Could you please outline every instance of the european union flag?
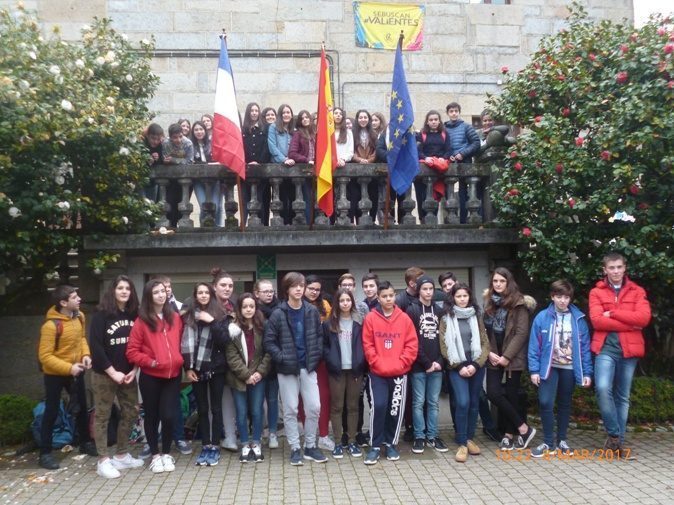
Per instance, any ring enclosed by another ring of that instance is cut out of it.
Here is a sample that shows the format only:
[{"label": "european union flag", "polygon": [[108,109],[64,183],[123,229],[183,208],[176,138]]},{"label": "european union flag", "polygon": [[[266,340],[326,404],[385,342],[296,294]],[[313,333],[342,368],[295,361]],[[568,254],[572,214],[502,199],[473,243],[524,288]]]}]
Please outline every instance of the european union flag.
[{"label": "european union flag", "polygon": [[401,35],[396,52],[393,76],[390,109],[390,117],[387,142],[387,160],[391,183],[394,190],[399,194],[403,194],[408,190],[419,171],[419,163],[416,140],[412,128],[414,120],[412,105],[409,94],[402,59],[402,35]]}]

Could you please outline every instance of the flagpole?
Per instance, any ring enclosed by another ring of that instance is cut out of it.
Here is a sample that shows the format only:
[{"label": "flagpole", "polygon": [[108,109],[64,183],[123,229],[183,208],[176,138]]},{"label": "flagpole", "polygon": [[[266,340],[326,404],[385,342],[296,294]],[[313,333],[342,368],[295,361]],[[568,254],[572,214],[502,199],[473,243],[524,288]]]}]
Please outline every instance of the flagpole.
[{"label": "flagpole", "polygon": [[240,231],[243,232],[245,231],[245,217],[243,211],[243,199],[241,179],[240,175],[237,174],[237,189],[239,209],[240,221]]},{"label": "flagpole", "polygon": [[390,184],[390,173],[387,168],[386,187],[385,207],[384,222],[384,231],[388,230],[389,220],[390,206],[391,202],[390,193],[391,189]]}]

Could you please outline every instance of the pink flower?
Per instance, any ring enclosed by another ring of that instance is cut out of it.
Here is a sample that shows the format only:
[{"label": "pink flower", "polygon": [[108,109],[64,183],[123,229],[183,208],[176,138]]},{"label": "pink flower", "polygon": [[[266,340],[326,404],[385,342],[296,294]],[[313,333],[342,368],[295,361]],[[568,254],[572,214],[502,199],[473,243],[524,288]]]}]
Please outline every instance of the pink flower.
[{"label": "pink flower", "polygon": [[674,50],[674,44],[670,43],[669,43],[664,46],[663,51],[666,54],[671,54]]},{"label": "pink flower", "polygon": [[523,227],[521,231],[522,235],[526,237],[527,237],[531,236],[532,232],[532,230],[528,227]]},{"label": "pink flower", "polygon": [[511,153],[510,151],[510,158],[515,159],[513,158],[517,158],[518,154],[516,151],[512,151]]},{"label": "pink flower", "polygon": [[630,39],[632,42],[636,42],[638,39],[638,33],[635,32],[630,35]]},{"label": "pink flower", "polygon": [[537,94],[538,93],[534,90],[530,90],[527,95],[530,99],[536,98]]},{"label": "pink flower", "polygon": [[657,29],[657,34],[660,36],[666,35],[667,33],[666,29],[662,26]]},{"label": "pink flower", "polygon": [[621,44],[620,47],[620,51],[624,54],[626,54],[629,50],[629,46],[626,44]]},{"label": "pink flower", "polygon": [[629,189],[630,193],[633,195],[638,195],[638,194],[640,191],[640,189],[638,185],[634,184],[632,184]]},{"label": "pink flower", "polygon": [[596,59],[597,58],[595,54],[594,53],[590,53],[589,55],[589,59],[594,62]]},{"label": "pink flower", "polygon": [[605,161],[609,161],[611,158],[611,152],[607,150],[603,150],[600,155],[601,159]]},{"label": "pink flower", "polygon": [[534,119],[534,120],[536,123],[540,123],[543,119],[543,117],[541,116],[536,116]]},{"label": "pink flower", "polygon": [[500,70],[501,70],[501,73],[506,74],[509,72],[509,68],[506,66],[502,66]]},{"label": "pink flower", "polygon": [[669,82],[668,80],[667,87],[670,89],[674,89],[674,80],[670,80]]},{"label": "pink flower", "polygon": [[571,197],[571,198],[568,199],[568,203],[571,209],[572,208],[575,206],[575,199]]},{"label": "pink flower", "polygon": [[583,146],[584,140],[582,137],[577,137],[575,140],[575,142],[576,146],[580,147]]},{"label": "pink flower", "polygon": [[521,171],[523,167],[521,163],[519,162],[518,162],[514,164],[514,169],[517,171]]},{"label": "pink flower", "polygon": [[507,195],[512,197],[513,196],[517,196],[521,193],[520,192],[518,189],[514,188],[510,190],[509,190],[507,194]]},{"label": "pink flower", "polygon": [[618,84],[623,84],[627,82],[628,78],[628,72],[624,71],[621,71],[616,74],[615,79]]},{"label": "pink flower", "polygon": [[570,114],[570,108],[566,107],[562,109],[561,113],[563,117],[568,117]]},{"label": "pink flower", "polygon": [[563,165],[562,163],[558,163],[555,165],[555,169],[558,174],[562,174],[563,170]]}]

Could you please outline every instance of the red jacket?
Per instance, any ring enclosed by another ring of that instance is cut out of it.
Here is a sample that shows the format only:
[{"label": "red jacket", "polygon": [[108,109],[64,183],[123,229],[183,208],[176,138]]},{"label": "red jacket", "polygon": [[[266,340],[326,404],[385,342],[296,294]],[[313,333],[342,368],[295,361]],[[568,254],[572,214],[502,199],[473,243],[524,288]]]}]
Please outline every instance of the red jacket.
[{"label": "red jacket", "polygon": [[[646,296],[645,290],[626,277],[617,297],[613,288],[605,278],[597,282],[589,295],[589,313],[594,332],[592,337],[591,350],[594,354],[598,354],[603,347],[607,334],[611,332],[617,332],[623,352],[625,358],[638,357],[643,357],[645,353],[645,345],[642,330],[651,320],[651,308]],[[610,317],[603,316],[605,311],[610,311]]]},{"label": "red jacket", "polygon": [[[152,331],[150,327],[139,317],[135,322],[130,334],[126,352],[126,356],[129,362],[139,366],[142,372],[155,377],[169,379],[179,375],[184,361],[181,353],[180,346],[183,324],[179,315],[174,312],[172,324],[170,328],[163,320],[158,321],[156,331]],[[155,367],[151,367],[153,360],[157,362]]]},{"label": "red jacket", "polygon": [[418,350],[418,340],[415,328],[410,318],[395,305],[391,318],[387,318],[377,309],[370,312],[364,320],[362,334],[364,354],[371,371],[377,375],[385,377],[394,377],[403,375],[409,372],[417,356]]}]

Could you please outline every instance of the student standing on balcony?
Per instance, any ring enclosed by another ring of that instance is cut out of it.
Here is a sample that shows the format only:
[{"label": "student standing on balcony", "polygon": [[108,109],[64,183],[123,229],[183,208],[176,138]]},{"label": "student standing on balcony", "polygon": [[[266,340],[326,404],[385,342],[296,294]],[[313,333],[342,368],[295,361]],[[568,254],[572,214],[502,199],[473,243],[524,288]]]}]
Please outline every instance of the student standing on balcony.
[{"label": "student standing on balcony", "polygon": [[[210,271],[213,278],[213,285],[217,301],[224,315],[214,323],[216,330],[222,333],[226,332],[235,312],[235,307],[233,299],[234,286],[233,277],[228,273],[219,268],[215,268]],[[225,438],[221,443],[221,447],[234,452],[238,451],[236,434],[235,409],[231,384],[225,383],[222,398],[222,404],[223,422]]]},{"label": "student standing on balcony", "polygon": [[[195,121],[192,127],[192,141],[194,148],[194,163],[201,163],[203,164],[212,162],[211,153],[211,142],[204,123],[200,121]],[[224,225],[222,211],[222,195],[220,181],[213,181],[208,197],[215,206],[215,225],[220,227]],[[207,201],[206,186],[201,180],[195,180],[194,185],[194,191],[196,195],[200,210],[200,223],[202,227],[206,216],[202,206]]]},{"label": "student standing on balcony", "polygon": [[206,129],[207,135],[210,142],[212,139],[213,117],[211,114],[203,114],[201,118],[201,121],[204,125]]},{"label": "student standing on balcony", "polygon": [[[119,470],[142,467],[143,463],[142,459],[133,458],[128,451],[129,436],[137,417],[138,396],[136,378],[137,368],[130,364],[126,356],[126,350],[130,333],[138,312],[139,301],[133,282],[126,275],[119,275],[110,284],[92,318],[89,335],[89,342],[92,355],[92,367],[94,372],[91,376],[91,388],[95,404],[94,437],[101,457],[97,465],[97,474],[105,478],[116,478],[121,476]],[[117,454],[112,458],[108,457],[107,443],[110,414],[116,398],[119,408],[120,418],[117,430]]]},{"label": "student standing on balcony", "polygon": [[[170,165],[175,165],[192,164],[194,157],[194,150],[192,142],[184,135],[180,124],[176,123],[169,126],[168,132],[169,138],[165,139],[162,143],[163,163]],[[178,206],[182,198],[182,189],[176,180],[171,180],[166,191],[166,200],[170,207],[167,217],[172,227],[176,227],[177,223],[181,216]]]},{"label": "student standing on balcony", "polygon": [[188,119],[180,118],[182,119],[178,119],[177,124],[179,124],[181,128],[182,133],[184,137],[189,137],[191,132],[191,124],[189,120]]},{"label": "student standing on balcony", "polygon": [[[267,127],[265,122],[260,113],[260,106],[256,103],[249,103],[246,108],[242,128],[242,133],[246,163],[250,165],[269,163],[271,158],[269,152],[267,138]],[[269,205],[270,201],[269,188],[269,184],[267,180],[260,180],[257,185],[257,197],[261,204],[261,213],[260,218],[266,227],[269,223]],[[243,186],[244,191],[244,220],[248,213],[248,207],[251,197],[251,187],[249,182],[245,182]]]},{"label": "student standing on balcony", "polygon": [[377,140],[386,130],[387,122],[384,116],[381,112],[374,112],[371,116],[372,131],[376,134]]},{"label": "student standing on balcony", "polygon": [[336,145],[337,149],[338,167],[343,167],[346,163],[350,162],[354,154],[354,143],[352,131],[346,127],[345,118],[346,115],[344,110],[339,107],[335,107],[333,110],[335,129]]},{"label": "student standing on balcony", "polygon": [[[126,353],[129,362],[140,367],[139,384],[145,412],[144,427],[152,458],[149,468],[154,473],[170,472],[175,470],[174,459],[169,455],[173,434],[173,426],[182,373],[183,358],[180,352],[180,343],[182,331],[182,322],[179,316],[167,302],[166,288],[160,280],[150,280],[145,285],[137,319],[131,331]],[[160,420],[162,427],[160,452],[158,431]]]},{"label": "student standing on balcony", "polygon": [[[164,161],[162,149],[162,143],[164,139],[164,130],[158,123],[151,123],[143,133],[143,141],[149,152],[150,156],[148,160],[148,165],[152,167],[159,165],[163,165]],[[153,202],[156,202],[158,197],[158,186],[151,181],[148,185],[143,188],[143,195]]]},{"label": "student standing on balcony", "polygon": [[[419,161],[424,163],[429,167],[433,167],[442,168],[442,163],[445,159],[444,167],[448,166],[451,151],[450,138],[441,120],[441,116],[439,112],[435,110],[431,110],[427,114],[424,122],[424,126],[417,136]],[[414,180],[417,208],[420,221],[423,224],[426,212],[423,208],[423,204],[427,196],[426,184],[424,180]]]},{"label": "student standing on balcony", "polygon": [[202,450],[196,461],[196,465],[205,466],[213,466],[218,464],[220,458],[219,441],[223,429],[222,399],[225,382],[225,356],[224,351],[225,339],[221,332],[217,331],[213,323],[223,317],[224,313],[219,305],[212,285],[203,282],[195,285],[191,301],[184,317],[184,328],[181,345],[187,380],[191,381],[197,404],[198,423],[202,438]]},{"label": "student standing on balcony", "polygon": [[[304,163],[309,164],[312,169],[315,162],[315,130],[312,123],[311,114],[306,110],[301,110],[298,115],[295,126],[296,130],[293,135],[290,143],[288,155],[295,163]],[[305,181],[302,186],[305,203],[305,215],[306,223],[310,225],[311,215],[311,209],[314,204],[313,178],[308,181]]]},{"label": "student standing on balcony", "polygon": [[[356,121],[353,127],[354,153],[352,160],[355,163],[365,164],[374,163],[376,159],[376,151],[377,133],[372,129],[371,116],[367,110],[360,109],[356,114]],[[349,214],[351,220],[360,218],[362,211],[358,208],[358,204],[362,196],[360,186],[357,180],[351,180],[347,187],[347,197],[351,204]],[[374,193],[370,198],[373,202],[373,207],[371,208],[370,215],[373,219],[376,217],[376,197],[373,201]]]},{"label": "student standing on balcony", "polygon": [[[295,165],[295,160],[289,157],[289,148],[294,129],[293,123],[294,119],[292,108],[286,104],[282,104],[278,110],[275,123],[269,125],[268,136],[268,147],[271,157],[271,162],[283,164],[288,167]],[[292,204],[295,194],[294,186],[290,179],[284,179],[281,184],[279,197],[282,203],[281,217],[286,225],[291,224],[293,215]]]},{"label": "student standing on balcony", "polygon": [[262,110],[261,114],[261,118],[262,117],[267,129],[268,129],[270,125],[274,124],[276,120],[276,111],[271,107],[266,107]]},{"label": "student standing on balcony", "polygon": [[[271,362],[271,357],[263,348],[264,317],[257,307],[256,298],[250,293],[243,293],[237,301],[235,318],[228,328],[230,338],[227,344],[226,353],[229,370],[228,377],[232,385],[236,409],[237,427],[242,446],[239,460],[242,463],[263,461],[261,442],[263,419],[263,406],[265,391],[266,378]],[[249,413],[252,421],[252,437],[249,437],[248,420]]]},{"label": "student standing on balcony", "polygon": [[[328,377],[328,373],[325,361],[321,359],[316,370],[321,406],[319,420],[319,435],[318,444],[319,448],[331,451],[334,449],[334,443],[329,437],[330,407],[330,387]],[[323,298],[321,279],[315,275],[308,275],[306,278],[306,287],[304,293],[304,300],[317,308],[320,316],[321,323],[325,322],[329,317],[332,309],[330,303]],[[301,406],[300,407],[300,418],[301,420],[304,416]]]},{"label": "student standing on balcony", "polygon": [[[535,310],[535,302],[532,298],[521,293],[511,272],[504,267],[497,267],[492,274],[489,288],[485,291],[484,322],[489,337],[490,349],[486,374],[487,392],[490,401],[498,408],[499,416],[505,418],[505,434],[499,446],[501,450],[526,449],[536,433],[535,429],[527,424],[523,418],[519,398],[520,378],[526,366],[530,316],[529,310]],[[516,432],[517,438],[513,439]]]}]

